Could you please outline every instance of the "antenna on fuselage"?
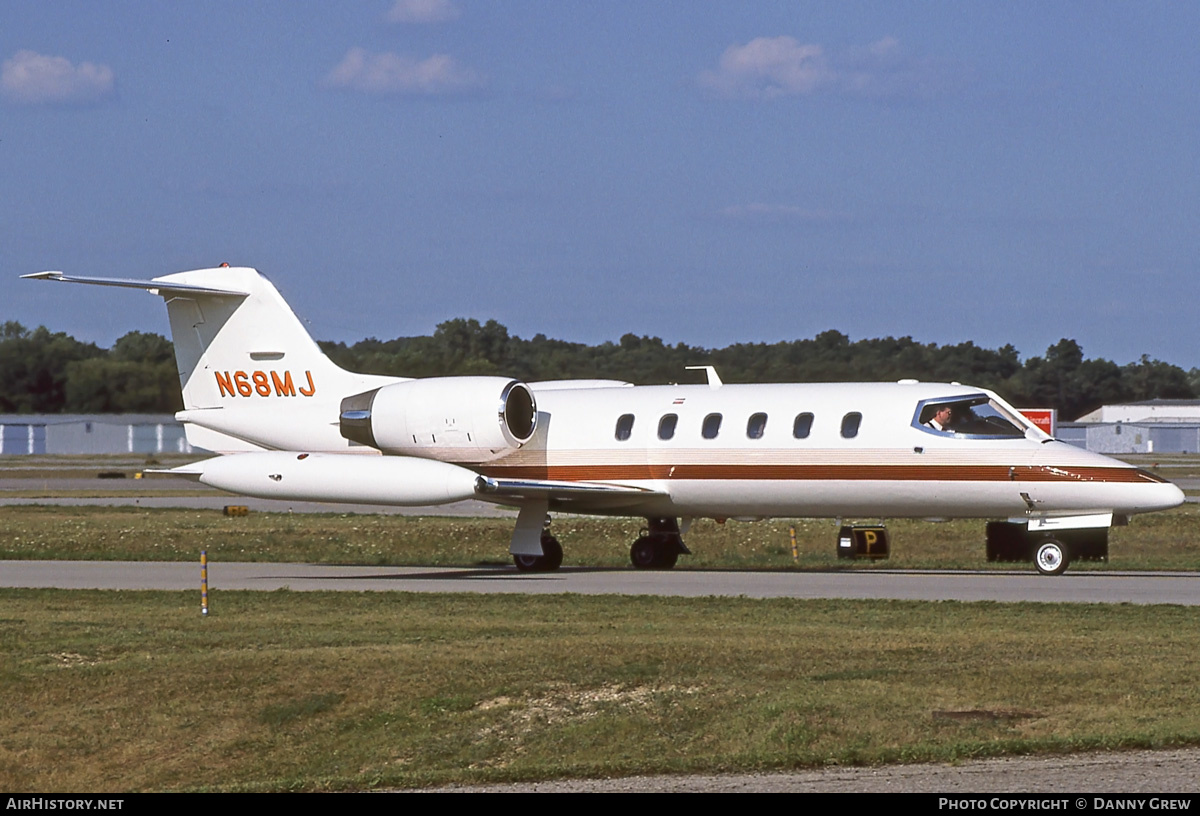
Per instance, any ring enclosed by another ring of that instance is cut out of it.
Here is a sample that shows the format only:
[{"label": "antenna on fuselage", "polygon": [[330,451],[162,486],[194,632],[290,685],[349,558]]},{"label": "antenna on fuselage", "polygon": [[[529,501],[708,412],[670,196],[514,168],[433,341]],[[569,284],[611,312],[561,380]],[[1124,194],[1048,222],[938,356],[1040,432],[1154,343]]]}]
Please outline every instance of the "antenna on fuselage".
[{"label": "antenna on fuselage", "polygon": [[715,389],[720,388],[723,384],[713,365],[696,365],[694,366],[686,366],[686,370],[702,370],[706,372],[707,376],[707,381],[710,388]]}]

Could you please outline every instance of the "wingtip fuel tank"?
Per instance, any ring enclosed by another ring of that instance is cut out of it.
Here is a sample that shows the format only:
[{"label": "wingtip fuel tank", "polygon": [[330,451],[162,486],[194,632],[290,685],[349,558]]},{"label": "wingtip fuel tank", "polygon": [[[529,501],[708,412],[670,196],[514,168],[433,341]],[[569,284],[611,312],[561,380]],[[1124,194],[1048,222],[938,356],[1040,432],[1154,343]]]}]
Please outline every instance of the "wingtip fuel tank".
[{"label": "wingtip fuel tank", "polygon": [[467,468],[434,460],[405,457],[284,452],[254,452],[222,456],[185,466],[177,471],[182,475],[196,475],[201,483],[236,494],[271,499],[413,506],[446,504],[474,497],[480,476]]}]

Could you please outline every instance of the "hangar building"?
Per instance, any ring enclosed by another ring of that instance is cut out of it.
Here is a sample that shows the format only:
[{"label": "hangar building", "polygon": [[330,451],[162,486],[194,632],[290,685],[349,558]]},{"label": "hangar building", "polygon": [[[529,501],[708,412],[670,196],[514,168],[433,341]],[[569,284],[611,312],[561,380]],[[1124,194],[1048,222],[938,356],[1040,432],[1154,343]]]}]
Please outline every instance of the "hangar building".
[{"label": "hangar building", "polygon": [[83,415],[41,414],[0,414],[0,455],[60,454],[191,453],[192,449],[185,437],[183,427],[171,414],[105,414]]},{"label": "hangar building", "polygon": [[1200,400],[1182,399],[1158,399],[1146,401],[1105,406],[1082,416],[1075,422],[1058,424],[1057,438],[1098,453],[1110,454],[1193,453],[1200,452]]}]

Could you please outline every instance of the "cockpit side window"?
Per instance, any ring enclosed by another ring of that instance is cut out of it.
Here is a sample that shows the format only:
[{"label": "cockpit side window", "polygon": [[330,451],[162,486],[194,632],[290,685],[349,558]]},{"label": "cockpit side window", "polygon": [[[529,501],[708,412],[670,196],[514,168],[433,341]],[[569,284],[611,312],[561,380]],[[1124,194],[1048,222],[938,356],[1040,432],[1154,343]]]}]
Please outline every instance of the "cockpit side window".
[{"label": "cockpit side window", "polygon": [[938,432],[952,432],[955,423],[962,411],[961,406],[949,402],[947,403],[939,403],[927,406],[920,414],[922,426]]},{"label": "cockpit side window", "polygon": [[912,425],[924,431],[941,435],[972,438],[1013,438],[1024,437],[1026,425],[1011,408],[985,394],[979,394],[950,398],[926,400],[919,404]]}]

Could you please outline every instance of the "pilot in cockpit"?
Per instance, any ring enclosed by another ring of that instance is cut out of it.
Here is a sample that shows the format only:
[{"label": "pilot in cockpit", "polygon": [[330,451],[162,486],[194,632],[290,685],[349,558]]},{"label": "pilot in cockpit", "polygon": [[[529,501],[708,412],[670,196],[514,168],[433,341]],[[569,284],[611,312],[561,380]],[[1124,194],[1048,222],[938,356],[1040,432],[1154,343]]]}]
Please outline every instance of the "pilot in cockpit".
[{"label": "pilot in cockpit", "polygon": [[951,424],[954,417],[953,406],[946,404],[937,407],[932,415],[924,424],[928,427],[939,432],[947,432],[952,431]]}]

